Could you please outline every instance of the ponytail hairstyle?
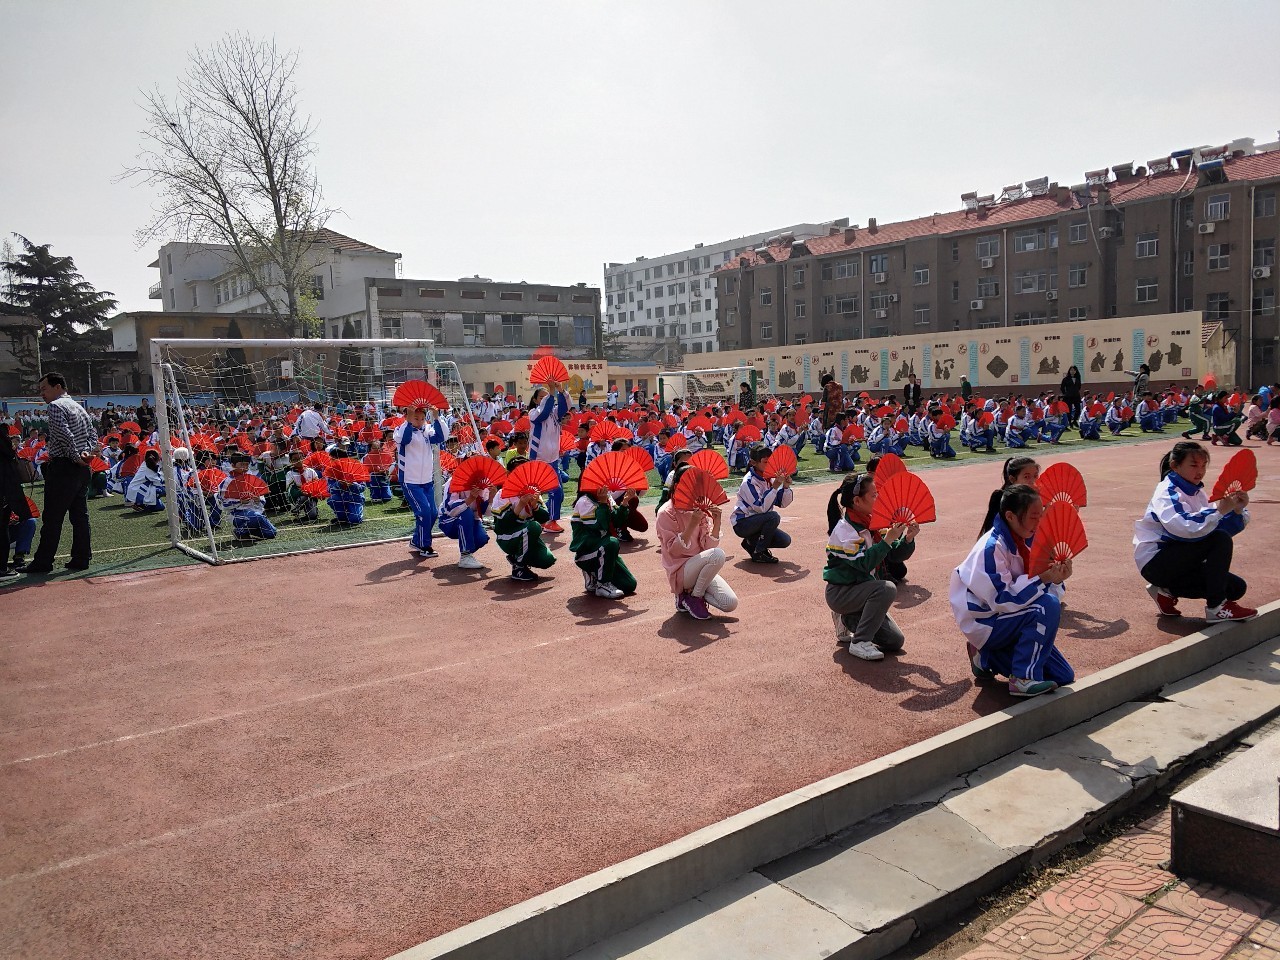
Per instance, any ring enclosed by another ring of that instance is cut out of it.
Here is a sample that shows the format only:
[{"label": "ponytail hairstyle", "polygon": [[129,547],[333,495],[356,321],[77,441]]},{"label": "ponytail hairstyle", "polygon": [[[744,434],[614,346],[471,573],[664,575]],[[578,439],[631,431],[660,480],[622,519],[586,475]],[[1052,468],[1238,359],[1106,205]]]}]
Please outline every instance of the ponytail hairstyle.
[{"label": "ponytail hairstyle", "polygon": [[1037,462],[1032,458],[1024,456],[1010,457],[1004,463],[1002,475],[1003,480],[1002,487],[1006,488],[1014,485],[1014,479],[1018,473],[1027,467],[1033,465]]},{"label": "ponytail hairstyle", "polygon": [[846,476],[838,489],[840,506],[847,510],[852,508],[854,499],[862,495],[866,486],[874,483],[874,475],[867,473],[862,474],[851,474]]},{"label": "ponytail hairstyle", "polygon": [[1160,476],[1162,480],[1175,468],[1180,465],[1188,458],[1194,456],[1200,456],[1204,458],[1207,465],[1210,457],[1209,451],[1199,442],[1182,440],[1176,443],[1171,450],[1164,455],[1160,462]]}]

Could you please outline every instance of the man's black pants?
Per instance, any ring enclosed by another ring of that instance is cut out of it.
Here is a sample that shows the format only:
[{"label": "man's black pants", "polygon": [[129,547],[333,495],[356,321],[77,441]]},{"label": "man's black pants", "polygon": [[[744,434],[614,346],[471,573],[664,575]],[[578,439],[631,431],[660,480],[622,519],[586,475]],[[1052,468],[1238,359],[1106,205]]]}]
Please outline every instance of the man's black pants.
[{"label": "man's black pants", "polygon": [[39,545],[30,562],[35,568],[52,568],[60,541],[64,519],[69,516],[73,533],[70,558],[73,565],[87,566],[91,559],[91,539],[87,500],[90,472],[89,467],[75,460],[60,457],[51,459],[44,464],[45,499]]}]

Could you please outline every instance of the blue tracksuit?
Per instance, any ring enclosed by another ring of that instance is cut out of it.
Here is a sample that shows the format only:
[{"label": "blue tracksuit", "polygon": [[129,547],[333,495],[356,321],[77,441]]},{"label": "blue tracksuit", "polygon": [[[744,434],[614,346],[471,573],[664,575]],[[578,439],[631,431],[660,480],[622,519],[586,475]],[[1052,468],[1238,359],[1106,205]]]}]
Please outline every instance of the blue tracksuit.
[{"label": "blue tracksuit", "polygon": [[489,535],[481,523],[481,515],[488,509],[488,499],[482,499],[477,503],[480,508],[480,515],[467,504],[465,495],[451,492],[446,497],[441,506],[440,530],[446,537],[458,540],[461,554],[473,554],[489,542]]},{"label": "blue tracksuit", "polygon": [[353,525],[363,523],[363,512],[365,483],[352,483],[345,485],[334,479],[328,479],[329,496],[327,501],[338,522]]}]

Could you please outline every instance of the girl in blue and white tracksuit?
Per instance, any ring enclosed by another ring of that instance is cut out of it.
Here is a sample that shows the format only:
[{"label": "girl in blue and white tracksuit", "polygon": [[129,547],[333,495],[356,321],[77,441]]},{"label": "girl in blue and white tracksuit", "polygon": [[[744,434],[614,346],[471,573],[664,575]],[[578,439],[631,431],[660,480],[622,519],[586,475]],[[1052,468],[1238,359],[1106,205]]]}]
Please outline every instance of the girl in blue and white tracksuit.
[{"label": "girl in blue and white tracksuit", "polygon": [[927,420],[927,428],[928,444],[930,455],[935,458],[948,459],[953,458],[957,455],[950,442],[951,431],[940,428],[937,417]]},{"label": "girl in blue and white tracksuit", "polygon": [[1030,422],[1023,417],[1025,411],[1020,408],[1010,417],[1005,430],[1005,443],[1011,449],[1026,448],[1029,437]]},{"label": "girl in blue and white tracksuit", "polygon": [[1165,421],[1159,405],[1154,399],[1148,396],[1143,398],[1139,403],[1136,409],[1136,415],[1142,432],[1164,432],[1163,428]]},{"label": "girl in blue and white tracksuit", "polygon": [[1089,413],[1087,407],[1082,407],[1081,413],[1078,422],[1080,432],[1082,440],[1101,440],[1101,423],[1099,417]]},{"label": "girl in blue and white tracksuit", "polygon": [[338,523],[355,525],[363,523],[365,482],[344,482],[332,477],[325,477],[329,494],[327,501]]},{"label": "girl in blue and white tracksuit", "polygon": [[1008,677],[1011,695],[1033,696],[1073,682],[1074,670],[1054,645],[1061,612],[1061,587],[1026,573],[1027,557],[1035,530],[1026,528],[1032,504],[1039,506],[1039,497],[1034,488],[1019,485],[1008,489],[1002,504],[1012,501],[1014,520],[1028,536],[1019,539],[1005,514],[998,514],[991,530],[982,535],[950,579],[950,601],[956,621],[966,639],[972,671],[977,679],[990,679],[998,674]]},{"label": "girl in blue and white tracksuit", "polygon": [[1112,435],[1120,435],[1123,430],[1129,425],[1130,421],[1124,419],[1122,413],[1121,400],[1118,398],[1106,409],[1105,422]]},{"label": "girl in blue and white tracksuit", "polygon": [[1067,428],[1069,412],[1056,414],[1046,412],[1041,422],[1039,431],[1040,439],[1051,444],[1058,444],[1062,435]]},{"label": "girl in blue and white tracksuit", "polygon": [[432,548],[432,531],[437,518],[434,478],[435,456],[446,440],[445,430],[433,411],[429,415],[423,407],[409,411],[409,419],[396,428],[393,438],[396,450],[397,470],[404,497],[415,517],[415,526],[410,545],[425,557],[438,556]]},{"label": "girl in blue and white tracksuit", "polygon": [[489,506],[491,492],[486,489],[477,494],[466,491],[460,493],[449,491],[440,507],[440,530],[445,536],[458,541],[461,558],[472,556],[488,543],[490,538],[481,521]]},{"label": "girl in blue and white tracksuit", "polygon": [[807,426],[807,435],[809,440],[814,446],[819,455],[824,455],[824,446],[825,434],[822,428],[822,422],[820,417],[815,414],[810,419]]},{"label": "girl in blue and white tracksuit", "polygon": [[928,441],[930,422],[924,413],[916,413],[911,415],[908,422],[909,426],[905,439],[906,445],[925,447]]},{"label": "girl in blue and white tracksuit", "polygon": [[[560,465],[561,456],[560,451],[561,422],[568,414],[568,397],[562,386],[556,384],[553,394],[541,388],[534,391],[530,404],[528,414],[531,424],[528,456],[530,460],[538,460],[550,464],[560,477],[562,485],[567,478],[567,474]],[[562,486],[549,494],[547,500],[547,509],[552,522],[559,523],[564,495]]]},{"label": "girl in blue and white tracksuit", "polygon": [[829,462],[829,472],[848,472],[854,469],[854,465],[858,462],[858,444],[845,444],[843,440],[843,433],[846,428],[846,421],[844,415],[840,415],[833,426],[827,432],[824,443],[824,454]]}]

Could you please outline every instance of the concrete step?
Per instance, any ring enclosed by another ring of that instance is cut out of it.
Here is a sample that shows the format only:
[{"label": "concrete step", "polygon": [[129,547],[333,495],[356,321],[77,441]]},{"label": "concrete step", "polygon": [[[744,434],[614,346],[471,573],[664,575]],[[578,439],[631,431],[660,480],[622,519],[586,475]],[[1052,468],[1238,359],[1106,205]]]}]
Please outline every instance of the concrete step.
[{"label": "concrete step", "polygon": [[539,960],[730,956],[752,958],[880,957],[1063,846],[1115,811],[1146,798],[1182,764],[1209,754],[1280,709],[1280,642],[1280,603],[1274,603],[1256,621],[1208,628],[1086,678],[1070,689],[1024,702],[837,776],[827,779],[395,955],[394,960],[500,960]]},{"label": "concrete step", "polygon": [[1172,822],[1172,864],[1174,872],[1227,886],[1271,900],[1280,900],[1280,733],[1273,733],[1239,756],[1175,794],[1171,800]]}]

